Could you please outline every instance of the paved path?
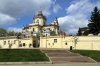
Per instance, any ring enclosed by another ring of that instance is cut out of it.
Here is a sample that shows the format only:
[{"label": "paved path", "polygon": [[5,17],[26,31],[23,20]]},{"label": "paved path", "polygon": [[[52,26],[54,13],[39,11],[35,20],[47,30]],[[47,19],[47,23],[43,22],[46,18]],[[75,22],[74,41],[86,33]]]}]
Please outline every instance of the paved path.
[{"label": "paved path", "polygon": [[88,57],[84,56],[81,55],[76,53],[72,53],[66,50],[42,50],[42,52],[44,52],[50,59],[53,64],[57,64],[66,63],[96,63],[94,60]]},{"label": "paved path", "polygon": [[66,64],[32,64],[20,65],[0,65],[1,66],[100,66],[100,62],[99,64],[97,63],[75,63],[71,64],[73,63],[70,63]]}]

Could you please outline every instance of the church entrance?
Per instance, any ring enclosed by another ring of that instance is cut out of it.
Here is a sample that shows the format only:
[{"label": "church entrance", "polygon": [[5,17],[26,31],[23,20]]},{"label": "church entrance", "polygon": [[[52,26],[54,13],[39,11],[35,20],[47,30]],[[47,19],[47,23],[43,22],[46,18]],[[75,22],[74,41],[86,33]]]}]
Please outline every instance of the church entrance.
[{"label": "church entrance", "polygon": [[34,40],[33,43],[33,47],[36,48],[36,40]]}]

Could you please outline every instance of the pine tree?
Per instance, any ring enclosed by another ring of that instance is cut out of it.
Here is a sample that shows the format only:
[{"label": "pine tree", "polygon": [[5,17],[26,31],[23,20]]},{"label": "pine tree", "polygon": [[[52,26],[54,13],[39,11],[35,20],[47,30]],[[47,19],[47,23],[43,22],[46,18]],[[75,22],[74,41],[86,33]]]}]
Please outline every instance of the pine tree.
[{"label": "pine tree", "polygon": [[80,36],[82,35],[81,30],[81,28],[79,28],[77,35]]},{"label": "pine tree", "polygon": [[88,25],[89,29],[89,33],[91,33],[95,35],[99,33],[100,31],[100,10],[99,12],[97,5],[94,9],[94,10],[91,15],[91,17],[89,21],[90,21]]}]

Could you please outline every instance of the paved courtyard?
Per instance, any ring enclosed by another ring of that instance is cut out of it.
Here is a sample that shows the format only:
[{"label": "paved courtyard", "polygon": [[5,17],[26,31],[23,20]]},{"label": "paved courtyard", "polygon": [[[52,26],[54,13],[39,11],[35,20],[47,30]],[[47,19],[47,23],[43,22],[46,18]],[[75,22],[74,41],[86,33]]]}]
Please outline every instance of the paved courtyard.
[{"label": "paved courtyard", "polygon": [[21,65],[0,65],[1,66],[100,66],[100,63],[68,63],[66,64],[33,64]]}]

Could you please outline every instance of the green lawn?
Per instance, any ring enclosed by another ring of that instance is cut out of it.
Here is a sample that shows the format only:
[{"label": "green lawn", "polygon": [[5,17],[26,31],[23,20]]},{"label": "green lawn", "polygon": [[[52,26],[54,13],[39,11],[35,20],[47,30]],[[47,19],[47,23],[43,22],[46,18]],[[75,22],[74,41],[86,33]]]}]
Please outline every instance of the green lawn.
[{"label": "green lawn", "polygon": [[10,50],[4,49],[6,50],[0,50],[0,62],[25,62],[30,61],[28,62],[35,61],[49,61],[49,59],[50,58],[46,57],[46,55],[39,50],[37,49],[32,49],[34,50],[30,49],[31,50],[27,49],[20,49],[16,50],[18,49]]},{"label": "green lawn", "polygon": [[95,61],[100,62],[100,51],[92,50],[69,50],[72,52],[81,54],[81,55],[90,57],[95,60]]}]

